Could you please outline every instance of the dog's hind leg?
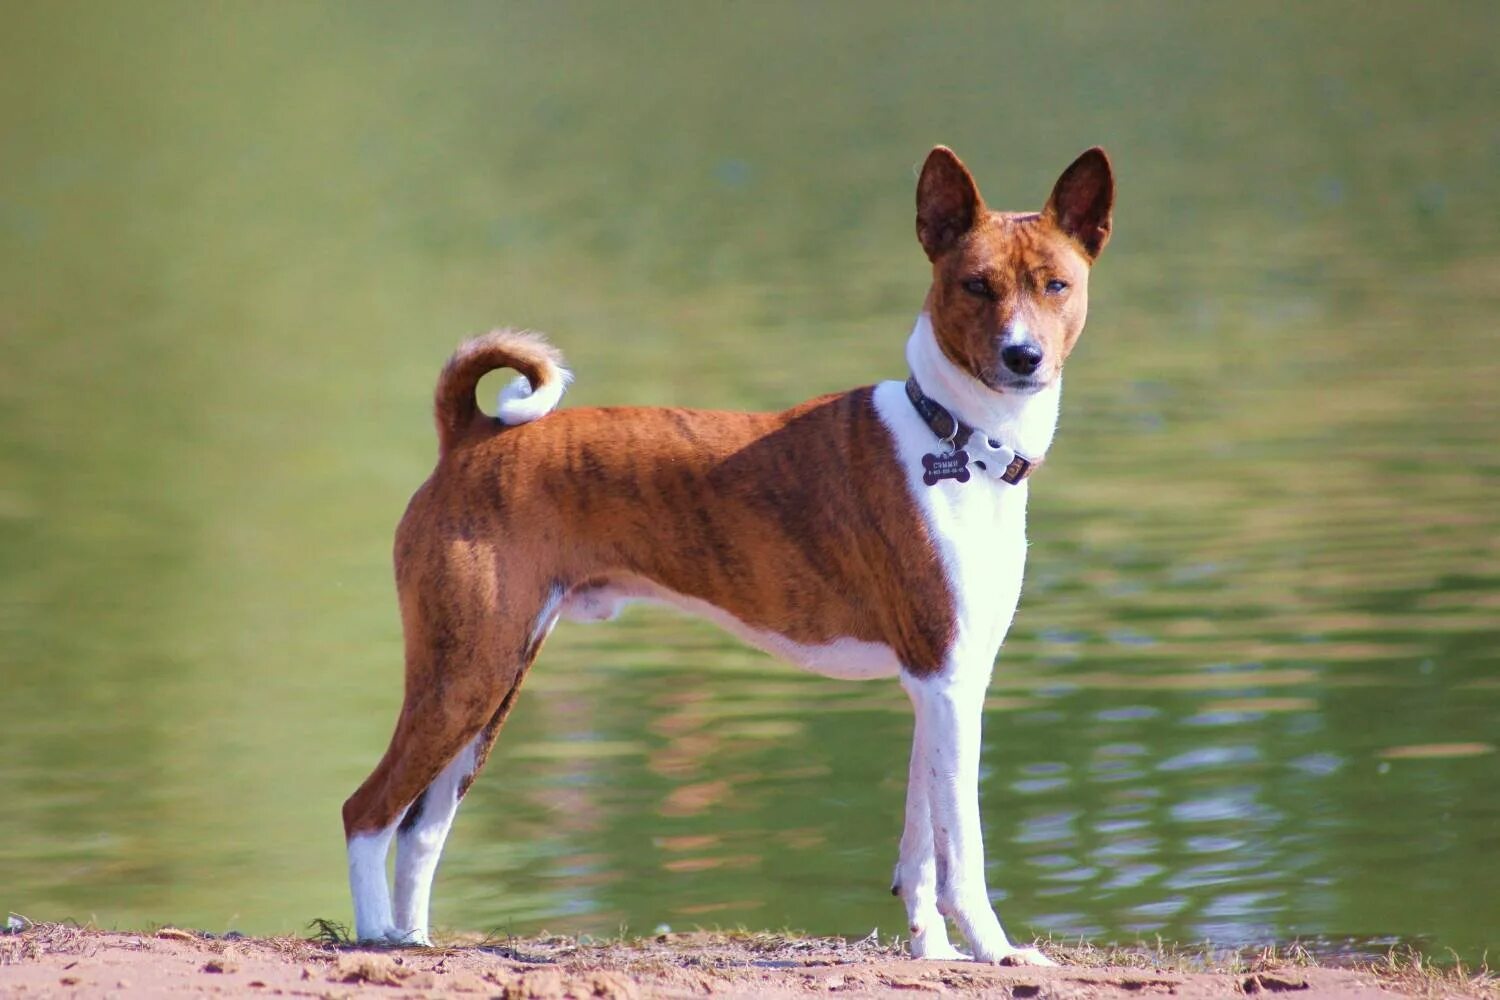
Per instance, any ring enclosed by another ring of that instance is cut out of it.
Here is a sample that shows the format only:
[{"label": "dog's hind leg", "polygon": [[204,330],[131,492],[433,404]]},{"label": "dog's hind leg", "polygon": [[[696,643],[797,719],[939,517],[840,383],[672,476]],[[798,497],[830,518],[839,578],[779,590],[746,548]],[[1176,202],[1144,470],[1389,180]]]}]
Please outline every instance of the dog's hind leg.
[{"label": "dog's hind leg", "polygon": [[428,920],[431,888],[442,850],[462,797],[477,770],[476,745],[484,739],[482,732],[469,741],[409,807],[398,826],[396,840],[394,925],[399,938],[408,944],[429,945]]},{"label": "dog's hind leg", "polygon": [[425,809],[424,790],[450,774],[459,772],[470,755],[467,749],[484,725],[484,715],[454,712],[442,703],[438,690],[408,696],[386,754],[363,784],[344,804],[343,811],[357,939],[366,942],[407,943],[407,936],[393,917],[385,863],[390,845],[408,814],[418,820]]},{"label": "dog's hind leg", "polygon": [[[520,680],[546,632],[524,614],[519,627],[505,627],[517,618],[493,608],[443,607],[436,601],[421,608],[426,614],[407,615],[407,696],[389,746],[379,764],[343,807],[357,939],[362,941],[424,943],[431,880],[458,803],[487,754],[517,692]],[[384,865],[391,841],[398,837],[397,900],[393,911]],[[544,609],[548,629],[555,618],[557,600],[548,600]]]},{"label": "dog's hind leg", "polygon": [[407,943],[429,945],[429,915],[431,888],[443,848],[460,803],[483,765],[518,694],[526,666],[522,667],[511,689],[487,724],[449,763],[432,783],[418,796],[398,826],[397,839],[394,918],[398,933]]}]

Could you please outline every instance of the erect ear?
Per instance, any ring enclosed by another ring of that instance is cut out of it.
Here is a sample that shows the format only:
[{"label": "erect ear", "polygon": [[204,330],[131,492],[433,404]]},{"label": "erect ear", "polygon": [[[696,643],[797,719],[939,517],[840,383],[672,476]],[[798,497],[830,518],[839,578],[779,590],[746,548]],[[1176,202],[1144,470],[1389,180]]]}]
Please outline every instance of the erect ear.
[{"label": "erect ear", "polygon": [[1109,240],[1114,189],[1112,170],[1108,157],[1100,147],[1093,147],[1082,154],[1064,171],[1055,186],[1044,211],[1058,227],[1078,241],[1091,259],[1096,258]]},{"label": "erect ear", "polygon": [[917,187],[917,212],[916,227],[919,240],[929,259],[933,260],[950,248],[971,228],[983,209],[983,204],[973,178],[954,152],[940,145],[933,148],[926,158]]}]

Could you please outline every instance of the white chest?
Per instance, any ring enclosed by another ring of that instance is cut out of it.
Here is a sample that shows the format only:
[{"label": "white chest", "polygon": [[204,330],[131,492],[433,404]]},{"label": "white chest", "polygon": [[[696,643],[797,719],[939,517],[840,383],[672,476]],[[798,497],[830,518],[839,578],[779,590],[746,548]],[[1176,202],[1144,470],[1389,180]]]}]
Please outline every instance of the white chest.
[{"label": "white chest", "polygon": [[976,472],[968,481],[942,480],[930,487],[922,479],[922,457],[941,448],[930,428],[916,414],[900,382],[885,382],[875,388],[875,405],[884,423],[890,429],[915,502],[942,559],[957,615],[958,635],[954,653],[956,661],[982,663],[987,670],[1009,626],[1018,602],[1026,553],[1025,520],[1028,484],[1011,486]]}]

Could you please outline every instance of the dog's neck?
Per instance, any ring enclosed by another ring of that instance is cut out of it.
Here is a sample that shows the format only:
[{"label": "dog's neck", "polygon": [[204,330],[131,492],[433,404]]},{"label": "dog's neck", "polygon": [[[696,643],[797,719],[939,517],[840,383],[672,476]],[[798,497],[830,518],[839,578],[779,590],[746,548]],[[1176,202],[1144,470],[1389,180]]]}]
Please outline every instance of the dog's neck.
[{"label": "dog's neck", "polygon": [[929,314],[924,310],[917,318],[906,347],[906,361],[925,394],[945,407],[962,421],[1032,461],[1041,458],[1050,448],[1058,420],[1061,389],[1061,374],[1046,388],[1029,395],[996,392],[956,365],[944,354],[936,339]]}]

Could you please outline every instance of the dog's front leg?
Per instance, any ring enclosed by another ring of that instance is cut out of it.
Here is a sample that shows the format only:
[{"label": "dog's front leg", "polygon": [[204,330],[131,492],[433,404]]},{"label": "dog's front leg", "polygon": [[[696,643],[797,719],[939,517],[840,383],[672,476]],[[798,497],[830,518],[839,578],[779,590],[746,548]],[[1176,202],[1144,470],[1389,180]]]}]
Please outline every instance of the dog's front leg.
[{"label": "dog's front leg", "polygon": [[949,943],[946,920],[938,908],[936,863],[934,852],[931,805],[928,793],[928,776],[922,715],[915,713],[913,739],[905,813],[905,824],[892,886],[893,893],[901,897],[905,905],[911,937],[910,952],[913,958],[936,959],[959,959],[964,957]]},{"label": "dog's front leg", "polygon": [[[1007,938],[989,900],[984,867],[984,853],[978,799],[978,781],[983,701],[989,672],[969,676],[951,667],[941,674],[925,678],[903,675],[903,683],[913,702],[917,717],[918,747],[925,769],[924,782],[929,805],[938,912],[953,918],[979,961],[1045,965],[1053,964],[1034,948],[1016,948]],[[918,764],[914,756],[912,769],[915,774]]]}]

